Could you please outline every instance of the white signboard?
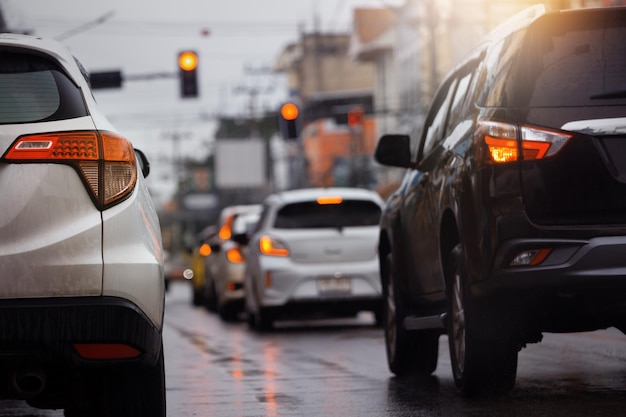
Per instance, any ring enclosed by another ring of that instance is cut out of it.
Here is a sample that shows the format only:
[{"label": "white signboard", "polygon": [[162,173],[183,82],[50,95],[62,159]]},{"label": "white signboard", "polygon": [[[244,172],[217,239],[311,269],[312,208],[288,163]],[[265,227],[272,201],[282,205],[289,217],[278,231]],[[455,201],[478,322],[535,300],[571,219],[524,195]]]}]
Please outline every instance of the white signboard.
[{"label": "white signboard", "polygon": [[261,139],[216,139],[215,162],[215,179],[217,188],[247,188],[264,186],[266,183],[266,158],[265,145]]}]

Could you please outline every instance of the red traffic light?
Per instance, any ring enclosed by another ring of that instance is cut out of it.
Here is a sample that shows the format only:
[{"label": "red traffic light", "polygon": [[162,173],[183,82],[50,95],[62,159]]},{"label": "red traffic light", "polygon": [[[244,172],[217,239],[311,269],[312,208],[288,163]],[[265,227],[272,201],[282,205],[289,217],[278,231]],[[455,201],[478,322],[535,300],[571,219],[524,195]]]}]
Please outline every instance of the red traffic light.
[{"label": "red traffic light", "polygon": [[185,71],[192,71],[196,69],[198,65],[198,56],[195,52],[191,51],[184,51],[179,54],[178,62],[179,68]]},{"label": "red traffic light", "polygon": [[282,117],[286,120],[295,120],[298,116],[299,112],[298,108],[295,104],[291,103],[286,103],[281,106],[280,113]]},{"label": "red traffic light", "polygon": [[363,108],[359,106],[354,107],[348,111],[348,125],[351,126],[356,126],[360,125],[362,121],[364,116],[364,112]]}]

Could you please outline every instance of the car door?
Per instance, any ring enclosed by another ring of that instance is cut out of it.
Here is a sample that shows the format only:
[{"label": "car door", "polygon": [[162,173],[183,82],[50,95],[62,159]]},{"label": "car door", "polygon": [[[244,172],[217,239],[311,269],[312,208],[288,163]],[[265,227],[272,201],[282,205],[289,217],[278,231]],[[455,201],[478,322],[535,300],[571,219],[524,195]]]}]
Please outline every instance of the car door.
[{"label": "car door", "polygon": [[407,245],[407,263],[414,279],[409,280],[410,292],[415,297],[436,293],[444,290],[445,286],[441,274],[439,250],[439,211],[438,202],[435,196],[437,189],[443,180],[439,177],[437,168],[443,157],[441,143],[444,139],[448,110],[455,90],[456,78],[449,78],[438,91],[433,101],[423,129],[417,155],[417,168],[407,187],[406,194],[402,209],[403,226]]}]

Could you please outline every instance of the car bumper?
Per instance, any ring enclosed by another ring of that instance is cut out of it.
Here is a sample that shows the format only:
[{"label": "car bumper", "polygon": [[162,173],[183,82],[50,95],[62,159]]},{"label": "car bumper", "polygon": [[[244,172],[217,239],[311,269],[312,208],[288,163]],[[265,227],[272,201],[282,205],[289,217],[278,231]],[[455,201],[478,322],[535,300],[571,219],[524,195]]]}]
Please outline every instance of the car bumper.
[{"label": "car bumper", "polygon": [[264,267],[256,284],[261,289],[259,303],[261,307],[276,307],[291,304],[317,304],[321,305],[341,303],[345,304],[367,302],[381,299],[381,286],[377,259],[365,262],[358,262],[327,264],[295,264],[286,259],[273,258],[264,260]]},{"label": "car bumper", "polygon": [[[154,366],[161,352],[161,334],[148,317],[133,303],[124,299],[113,297],[66,297],[64,298],[14,299],[0,300],[0,357],[3,362],[14,363],[23,357],[43,363],[64,364],[71,367],[96,366],[122,362]],[[137,357],[125,359],[84,359],[73,346],[77,343],[82,344],[103,343],[127,344],[141,352]]]},{"label": "car bumper", "polygon": [[[569,331],[600,328],[618,324],[626,320],[626,236],[602,237],[584,240],[558,240],[550,239],[532,240],[528,239],[511,241],[502,246],[495,259],[495,268],[488,279],[473,284],[471,289],[473,298],[481,301],[480,304],[486,306],[498,306],[500,311],[521,311],[532,320],[536,320],[543,329],[557,331]],[[529,267],[510,267],[510,260],[518,253],[527,249],[553,247],[552,253],[539,266]]]}]

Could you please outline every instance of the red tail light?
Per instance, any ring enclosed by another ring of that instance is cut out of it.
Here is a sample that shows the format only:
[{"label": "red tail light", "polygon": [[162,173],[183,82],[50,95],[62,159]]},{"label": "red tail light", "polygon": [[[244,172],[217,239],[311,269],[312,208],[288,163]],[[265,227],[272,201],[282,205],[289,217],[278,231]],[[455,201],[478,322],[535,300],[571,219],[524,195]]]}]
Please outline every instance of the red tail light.
[{"label": "red tail light", "polygon": [[479,121],[476,136],[487,146],[487,162],[496,164],[512,162],[520,160],[519,156],[520,148],[522,153],[522,160],[533,160],[542,159],[554,156],[568,141],[573,135],[546,129],[494,121]]},{"label": "red tail light", "polygon": [[80,356],[86,359],[99,359],[103,360],[110,359],[128,359],[135,358],[141,355],[142,352],[133,347],[125,344],[111,343],[74,343],[73,345]]},{"label": "red tail light", "polygon": [[86,185],[95,204],[101,210],[121,201],[131,193],[136,183],[137,177],[137,170],[133,147],[129,141],[122,137],[110,132],[84,131],[75,131],[23,136],[17,139],[4,156],[5,161],[17,163],[59,163],[73,166],[77,171]]}]

